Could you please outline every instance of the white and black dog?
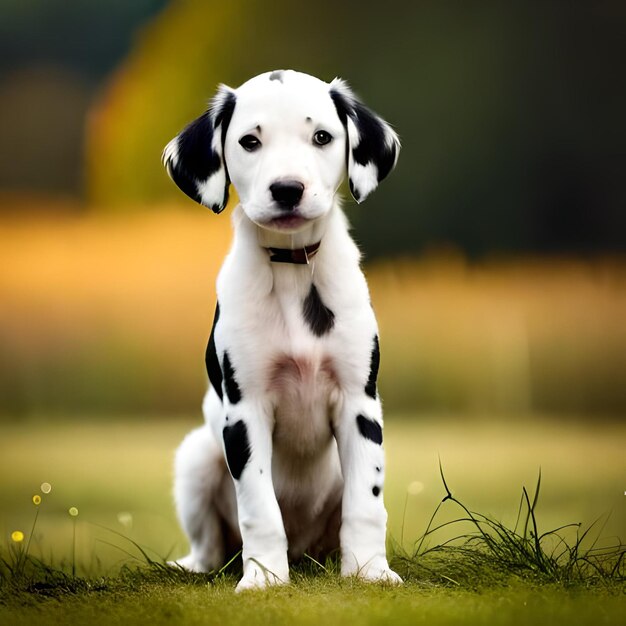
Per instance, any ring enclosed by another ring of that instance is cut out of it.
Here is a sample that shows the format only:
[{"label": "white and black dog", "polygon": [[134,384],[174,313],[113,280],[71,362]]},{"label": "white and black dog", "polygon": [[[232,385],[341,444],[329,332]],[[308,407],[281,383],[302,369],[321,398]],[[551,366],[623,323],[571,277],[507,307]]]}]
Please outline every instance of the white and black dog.
[{"label": "white and black dog", "polygon": [[168,144],[162,157],[172,179],[189,197],[219,213],[225,208],[231,181],[240,199],[233,216],[234,240],[217,279],[217,309],[206,355],[206,364],[211,385],[202,405],[207,424],[189,433],[177,451],[175,466],[175,496],[179,518],[191,542],[191,553],[177,563],[190,570],[207,571],[220,566],[242,546],[243,576],[236,590],[286,583],[289,579],[288,561],[306,554],[318,558],[340,547],[342,574],[374,581],[402,582],[388,566],[385,544],[387,514],[382,499],[384,464],[381,403],[376,388],[379,359],[377,326],[365,279],[359,267],[359,252],[351,237],[336,193],[347,171],[351,192],[360,203],[394,167],[400,147],[397,135],[386,122],[363,105],[341,79],[329,83],[292,70],[264,73],[233,89],[221,85],[208,110]]}]

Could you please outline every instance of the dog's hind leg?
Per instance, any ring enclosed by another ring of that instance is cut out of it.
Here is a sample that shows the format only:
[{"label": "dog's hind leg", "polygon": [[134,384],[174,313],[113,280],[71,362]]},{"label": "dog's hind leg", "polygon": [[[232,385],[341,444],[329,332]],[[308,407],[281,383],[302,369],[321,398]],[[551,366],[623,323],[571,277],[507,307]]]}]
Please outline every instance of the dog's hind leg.
[{"label": "dog's hind leg", "polygon": [[207,572],[220,567],[224,564],[227,548],[226,544],[229,525],[223,517],[222,513],[223,507],[218,507],[217,500],[224,497],[225,480],[232,484],[223,455],[221,447],[216,441],[209,424],[190,432],[178,448],[175,460],[175,475],[174,492],[178,516],[182,526],[190,541],[191,549],[189,555],[174,562],[184,568],[192,571]]}]

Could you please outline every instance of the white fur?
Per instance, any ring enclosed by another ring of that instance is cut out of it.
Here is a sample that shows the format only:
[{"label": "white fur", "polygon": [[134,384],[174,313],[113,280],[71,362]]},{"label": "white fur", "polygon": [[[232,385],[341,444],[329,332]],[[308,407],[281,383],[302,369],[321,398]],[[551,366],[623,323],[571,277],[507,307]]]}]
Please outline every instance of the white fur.
[{"label": "white fur", "polygon": [[[362,414],[382,425],[381,401],[364,393],[377,326],[365,279],[359,267],[359,252],[351,238],[335,192],[346,174],[346,133],[328,93],[329,85],[307,75],[286,71],[282,80],[270,81],[267,74],[254,78],[235,90],[236,104],[226,137],[224,154],[228,172],[241,200],[233,215],[234,241],[216,281],[221,314],[214,333],[220,363],[227,349],[243,397],[234,405],[210,388],[202,405],[207,424],[189,434],[176,453],[175,492],[178,514],[191,543],[191,553],[177,563],[190,570],[205,571],[222,566],[225,557],[223,528],[243,543],[243,575],[237,590],[289,582],[288,559],[341,547],[342,575],[356,575],[367,580],[402,582],[388,566],[385,550],[386,514],[382,498],[371,493],[375,484],[382,490],[384,471],[383,447],[359,434],[355,416]],[[232,480],[224,459],[222,429],[241,420],[246,424],[252,454],[239,480]],[[336,315],[333,330],[317,338],[303,318],[303,303],[314,282],[323,302]],[[292,222],[277,221],[285,212],[273,202],[268,186],[280,180],[301,180],[305,189]],[[299,248],[320,241],[321,245],[309,266],[270,262],[266,247]],[[263,146],[255,152],[245,152],[238,140],[248,133],[259,137]],[[334,141],[320,148],[311,139],[317,130],[329,131]]]}]

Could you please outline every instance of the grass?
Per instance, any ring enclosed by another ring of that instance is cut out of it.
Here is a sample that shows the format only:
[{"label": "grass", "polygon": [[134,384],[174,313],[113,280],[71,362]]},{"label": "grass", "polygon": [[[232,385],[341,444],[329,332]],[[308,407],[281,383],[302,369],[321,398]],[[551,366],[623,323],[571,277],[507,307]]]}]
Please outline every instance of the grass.
[{"label": "grass", "polygon": [[534,624],[552,623],[585,624],[619,624],[625,607],[624,595],[609,591],[569,590],[561,587],[520,584],[507,588],[490,588],[479,592],[423,586],[411,582],[398,589],[368,586],[354,581],[322,576],[304,578],[294,584],[262,594],[254,593],[235,595],[233,589],[234,579],[227,577],[208,587],[199,580],[176,584],[135,573],[118,579],[117,584],[105,590],[95,585],[89,590],[58,597],[31,598],[30,605],[23,608],[0,607],[0,617],[10,624],[56,624],[79,623],[102,624],[261,624],[365,624]]},{"label": "grass", "polygon": [[[532,499],[524,486],[515,524],[513,528],[487,515],[474,512],[452,495],[440,464],[440,472],[446,495],[435,510],[426,530],[410,555],[400,550],[394,560],[402,565],[399,569],[406,576],[424,579],[424,574],[435,582],[466,586],[473,585],[484,586],[487,580],[493,582],[506,581],[513,576],[544,583],[556,583],[568,586],[621,583],[626,582],[625,546],[619,541],[611,545],[599,545],[599,535],[590,543],[585,541],[592,535],[593,525],[581,531],[581,523],[571,523],[540,533],[536,510],[538,505],[541,482],[541,471]],[[429,537],[444,527],[457,526],[461,523],[470,523],[472,531],[428,548],[423,548]],[[446,502],[455,503],[464,515],[460,518],[434,525],[440,509]],[[570,543],[561,532],[569,528],[576,528],[578,532]]]},{"label": "grass", "polygon": [[[592,493],[579,479],[584,472],[595,486],[621,487],[624,466],[620,449],[625,429],[578,431],[574,440],[561,433],[557,463],[564,473],[558,474],[547,458],[541,482],[531,491],[524,490],[519,507],[513,502],[515,479],[537,472],[534,460],[545,453],[546,438],[555,450],[554,429],[547,420],[511,425],[501,432],[490,422],[467,430],[462,421],[414,424],[390,418],[386,428],[387,473],[386,502],[390,515],[393,566],[406,578],[402,588],[372,586],[339,578],[335,559],[319,564],[307,559],[292,569],[292,585],[263,594],[234,595],[239,564],[235,562],[217,574],[195,575],[162,566],[163,558],[183,553],[184,547],[171,507],[169,465],[172,449],[191,424],[187,421],[128,423],[34,422],[27,426],[3,428],[4,441],[11,441],[0,467],[0,500],[5,539],[17,527],[26,529],[23,543],[5,543],[0,588],[0,622],[10,624],[123,623],[307,624],[326,620],[330,623],[524,624],[563,621],[572,624],[618,624],[626,608],[623,547],[609,534],[624,527],[622,500],[606,524],[593,526],[594,517],[612,507],[612,500],[590,512],[581,503]],[[483,439],[508,459],[499,475],[491,472],[490,462],[475,462]],[[579,476],[573,469],[581,464],[572,441],[581,439],[591,462]],[[54,486],[36,506],[29,495],[43,479]],[[575,518],[571,518],[560,495],[580,492]],[[440,473],[431,433],[440,432],[446,445],[438,445],[447,474]],[[426,455],[429,472],[420,472],[418,458]],[[485,511],[502,511],[501,515],[474,513],[476,503]],[[76,525],[76,556],[73,560],[73,519]],[[72,519],[68,507],[76,506],[81,514]],[[577,522],[573,528],[557,528],[567,521]],[[524,458],[516,458],[512,450],[524,449]],[[595,454],[602,455],[603,463],[594,463]]]},{"label": "grass", "polygon": [[208,585],[200,576],[174,583],[152,572],[127,571],[114,580],[93,582],[75,589],[58,585],[54,594],[44,587],[23,598],[21,607],[14,602],[0,607],[0,617],[6,624],[57,624],[78,623],[109,624],[125,623],[182,624],[317,624],[321,623],[337,624],[358,622],[368,624],[526,624],[530,623],[619,624],[626,604],[623,594],[610,589],[589,590],[584,588],[568,589],[562,586],[515,583],[505,587],[487,587],[477,591],[460,588],[448,588],[409,582],[399,589],[368,585],[328,575],[314,576],[303,574],[291,585],[264,593],[233,594],[234,577],[226,576]]},{"label": "grass", "polygon": [[[123,567],[116,577],[80,578],[32,558],[23,559],[15,552],[12,563],[4,559],[0,568],[0,617],[13,624],[43,623],[52,624],[88,620],[96,624],[126,623],[303,624],[315,624],[322,620],[335,624],[357,620],[369,624],[389,623],[482,624],[547,623],[559,619],[571,624],[616,624],[626,607],[625,590],[624,546],[619,545],[598,555],[593,547],[581,550],[583,536],[571,547],[555,530],[538,537],[535,513],[539,484],[532,503],[526,496],[527,513],[522,534],[496,521],[474,513],[451,495],[442,475],[447,494],[442,502],[456,502],[476,526],[476,532],[422,551],[425,539],[438,529],[429,526],[414,555],[398,554],[392,556],[392,565],[405,576],[405,586],[398,588],[382,585],[369,585],[339,576],[337,559],[330,559],[323,565],[308,559],[293,568],[291,585],[263,593],[234,594],[233,589],[239,573],[235,562],[211,574],[194,574],[171,568],[154,559],[136,542],[130,542],[144,560],[144,567]],[[558,555],[546,553],[541,544],[546,535],[558,538],[563,550]],[[527,533],[529,522],[536,532]]]}]

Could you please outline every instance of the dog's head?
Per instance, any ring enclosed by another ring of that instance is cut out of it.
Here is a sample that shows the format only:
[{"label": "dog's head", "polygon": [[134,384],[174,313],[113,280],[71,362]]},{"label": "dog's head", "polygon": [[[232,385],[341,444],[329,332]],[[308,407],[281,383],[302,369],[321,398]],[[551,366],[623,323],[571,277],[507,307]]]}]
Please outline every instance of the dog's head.
[{"label": "dog's head", "polygon": [[172,179],[189,197],[219,213],[226,206],[230,181],[235,186],[243,209],[250,219],[261,227],[293,233],[331,210],[337,190],[347,171],[352,193],[357,202],[363,201],[395,165],[400,147],[397,135],[387,123],[360,102],[344,81],[336,79],[329,84],[306,74],[288,70],[269,72],[251,79],[235,90],[222,85],[205,113],[190,124],[165,147],[163,160]]}]

